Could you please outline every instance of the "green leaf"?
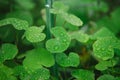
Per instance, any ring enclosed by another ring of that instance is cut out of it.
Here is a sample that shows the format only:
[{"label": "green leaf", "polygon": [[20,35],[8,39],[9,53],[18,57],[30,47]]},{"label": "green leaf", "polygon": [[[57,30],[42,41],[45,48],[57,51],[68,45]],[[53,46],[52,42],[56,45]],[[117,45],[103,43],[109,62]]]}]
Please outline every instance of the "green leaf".
[{"label": "green leaf", "polygon": [[108,67],[113,67],[117,64],[117,60],[116,59],[112,59],[108,61],[100,61],[95,67],[96,69],[102,71],[108,69]]},{"label": "green leaf", "polygon": [[27,29],[29,25],[27,21],[18,19],[16,18],[9,18],[1,20],[0,21],[0,26],[9,25],[7,24],[12,24],[15,29],[20,30],[26,30]]},{"label": "green leaf", "polygon": [[106,74],[105,74],[101,76],[96,80],[115,80],[114,76]]},{"label": "green leaf", "polygon": [[71,52],[71,54],[70,52],[68,56],[64,53],[60,53],[56,55],[56,61],[60,66],[65,67],[71,67],[69,66],[73,67],[77,67],[79,65],[80,61],[80,59],[77,53]]},{"label": "green leaf", "polygon": [[119,24],[120,26],[119,20],[120,22],[120,18],[118,18],[118,17],[120,13],[120,7],[118,8],[117,8],[111,13],[112,23],[116,24],[115,25],[114,28],[112,24],[113,29],[112,27],[112,29],[116,30],[116,33],[119,33],[120,29]]},{"label": "green leaf", "polygon": [[102,71],[108,69],[107,64],[106,66],[107,61],[102,61],[98,63],[95,67],[96,69]]},{"label": "green leaf", "polygon": [[41,66],[49,67],[53,66],[55,62],[54,59],[53,55],[49,52],[47,50],[40,48],[36,48],[38,49],[34,49],[32,50],[27,52],[26,58],[24,59],[23,64],[24,67],[29,73],[41,68],[43,67]]},{"label": "green leaf", "polygon": [[6,17],[7,18],[17,18],[22,20],[26,20],[31,26],[33,23],[33,18],[31,13],[26,11],[13,11],[15,12],[11,11],[13,12],[8,13]]},{"label": "green leaf", "polygon": [[119,49],[120,51],[120,40],[118,39],[115,40],[114,38],[114,42],[113,46],[115,49]]},{"label": "green leaf", "polygon": [[51,33],[55,36],[55,39],[49,39],[46,43],[46,47],[50,52],[55,53],[60,53],[64,51],[68,48],[71,41],[71,39],[67,33],[64,28],[60,27],[55,27],[51,29]]},{"label": "green leaf", "polygon": [[69,7],[63,4],[62,2],[58,1],[54,1],[53,5],[52,6],[51,13],[58,14],[62,12],[64,12],[68,11]]},{"label": "green leaf", "polygon": [[[98,27],[106,27],[112,31],[112,32],[116,34],[117,33],[118,33],[120,29],[118,25],[117,27],[118,23],[116,24],[111,17],[105,16],[107,17],[103,17],[103,18],[98,20],[96,23]],[[117,21],[119,21],[118,19]],[[113,26],[114,26],[114,27],[113,28]]]},{"label": "green leaf", "polygon": [[56,18],[56,25],[59,26],[65,26],[63,27],[69,31],[72,31],[79,30],[79,27],[71,24],[70,23],[66,23],[65,19],[59,14],[58,14]]},{"label": "green leaf", "polygon": [[78,26],[82,26],[83,24],[82,20],[76,16],[72,14],[63,13],[61,16],[67,21],[65,22],[67,22],[73,25]]},{"label": "green leaf", "polygon": [[[113,36],[114,38],[114,34],[108,29],[104,27],[102,28],[91,36],[92,39],[97,39],[106,37],[110,37]],[[107,34],[106,35],[106,33],[107,33]]]},{"label": "green leaf", "polygon": [[70,33],[71,39],[75,39],[80,42],[85,43],[87,43],[89,39],[89,35],[86,34],[82,31],[75,31],[77,32]]},{"label": "green leaf", "polygon": [[5,74],[9,75],[13,74],[13,70],[10,68],[9,68],[6,66],[2,64],[0,64],[0,71],[4,72]]},{"label": "green leaf", "polygon": [[7,75],[2,71],[0,71],[0,80],[7,80]]},{"label": "green leaf", "polygon": [[117,42],[116,38],[112,37],[107,37],[105,38],[101,38],[94,42],[96,43],[93,44],[93,48],[94,56],[103,60],[107,60],[113,58],[114,54],[114,46],[116,46],[116,40]]},{"label": "green leaf", "polygon": [[26,39],[29,41],[34,43],[35,42],[39,42],[44,40],[46,36],[44,33],[40,33],[43,31],[44,27],[44,26],[39,27],[33,26],[31,27],[30,27],[26,30],[25,35]]},{"label": "green leaf", "polygon": [[11,44],[7,43],[5,44],[3,44],[1,50],[0,58],[0,62],[4,62],[3,61],[12,59],[17,55],[18,51],[17,47],[16,46],[16,45]]},{"label": "green leaf", "polygon": [[20,76],[18,77],[22,80],[26,80],[24,79],[29,77],[29,75],[23,66],[19,65],[19,66],[14,67],[14,75],[16,76]]},{"label": "green leaf", "polygon": [[31,76],[30,80],[48,80],[50,76],[50,74],[49,70],[45,68],[40,68],[42,69],[39,69],[32,73]]},{"label": "green leaf", "polygon": [[95,80],[94,77],[95,76],[93,72],[87,70],[80,69],[72,71],[72,76],[76,78],[78,80]]},{"label": "green leaf", "polygon": [[69,6],[64,5],[62,2],[56,1],[54,2],[52,7],[54,8],[51,9],[51,13],[58,14],[60,14],[62,18],[63,17],[66,21],[67,22],[73,25],[78,26],[82,26],[83,24],[83,23],[80,18],[79,18],[76,16],[72,14],[68,14],[67,12],[69,8],[67,7]]},{"label": "green leaf", "polygon": [[9,68],[6,66],[2,64],[0,64],[0,80],[17,80],[16,77],[13,76],[12,73],[13,75],[13,70],[10,68]]}]

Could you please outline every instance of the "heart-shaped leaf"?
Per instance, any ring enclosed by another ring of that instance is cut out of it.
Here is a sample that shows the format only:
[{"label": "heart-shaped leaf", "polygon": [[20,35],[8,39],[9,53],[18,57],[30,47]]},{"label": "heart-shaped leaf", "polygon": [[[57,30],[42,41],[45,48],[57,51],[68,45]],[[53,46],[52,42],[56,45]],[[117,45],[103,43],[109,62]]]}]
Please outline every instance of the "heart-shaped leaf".
[{"label": "heart-shaped leaf", "polygon": [[102,71],[108,69],[108,67],[113,67],[117,64],[117,60],[116,59],[112,59],[108,61],[100,61],[95,67],[96,69]]},{"label": "heart-shaped leaf", "polygon": [[32,73],[31,76],[30,80],[48,80],[50,76],[50,74],[49,70],[45,68],[40,68],[42,69],[39,69]]},{"label": "heart-shaped leaf", "polygon": [[72,71],[72,76],[76,78],[78,80],[96,80],[94,78],[95,74],[92,72],[87,70],[79,69],[80,70],[76,70]]},{"label": "heart-shaped leaf", "polygon": [[[120,48],[118,47],[119,45],[118,45],[119,41],[115,37],[105,37],[105,38],[101,38],[96,41],[95,42],[93,45],[94,56],[103,60],[107,60],[113,58],[114,55],[114,49],[115,47],[117,48]],[[117,47],[116,47],[117,46]]]},{"label": "heart-shaped leaf", "polygon": [[77,67],[78,66],[80,62],[80,58],[79,58],[78,54],[71,52],[71,54],[70,52],[68,56],[64,53],[57,54],[56,56],[56,60],[59,65],[63,67],[71,67],[69,66],[73,67]]},{"label": "heart-shaped leaf", "polygon": [[26,30],[25,35],[26,39],[31,42],[39,42],[44,40],[46,36],[44,33],[41,33],[43,30],[45,26],[38,27],[34,26],[33,26],[31,27],[30,27]]},{"label": "heart-shaped leaf", "polygon": [[3,61],[12,59],[17,55],[18,51],[17,47],[16,46],[12,44],[6,43],[7,44],[3,44],[1,49],[0,58],[0,62],[4,62]]},{"label": "heart-shaped leaf", "polygon": [[96,80],[115,80],[114,76],[106,74],[105,74],[101,76]]},{"label": "heart-shaped leaf", "polygon": [[71,39],[67,33],[64,28],[60,27],[55,27],[51,29],[51,33],[55,36],[55,39],[51,39],[46,42],[46,47],[50,52],[55,53],[60,53],[64,51],[68,48],[71,41]]},{"label": "heart-shaped leaf", "polygon": [[0,26],[9,25],[7,24],[12,24],[15,29],[20,30],[26,30],[27,29],[29,25],[27,21],[18,19],[16,18],[6,18],[8,19],[4,19],[0,21]]},{"label": "heart-shaped leaf", "polygon": [[36,48],[38,49],[34,49],[32,50],[27,52],[27,55],[23,62],[23,64],[25,68],[28,72],[32,72],[38,69],[42,68],[42,66],[49,67],[53,66],[55,62],[54,59],[53,55],[49,52],[47,50],[40,48]]}]

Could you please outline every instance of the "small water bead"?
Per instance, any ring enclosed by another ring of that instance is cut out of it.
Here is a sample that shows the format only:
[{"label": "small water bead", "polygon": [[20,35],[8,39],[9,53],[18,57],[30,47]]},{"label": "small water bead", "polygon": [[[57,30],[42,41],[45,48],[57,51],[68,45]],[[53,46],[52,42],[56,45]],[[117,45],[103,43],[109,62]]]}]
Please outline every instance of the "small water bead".
[{"label": "small water bead", "polygon": [[59,48],[58,44],[57,46],[56,44],[54,47],[54,50],[58,50]]},{"label": "small water bead", "polygon": [[59,34],[62,36],[64,36],[64,33]]},{"label": "small water bead", "polygon": [[51,6],[48,4],[46,4],[45,7],[49,8]]},{"label": "small water bead", "polygon": [[101,50],[99,49],[101,48],[96,48],[97,51]]},{"label": "small water bead", "polygon": [[110,48],[108,48],[108,51],[110,52],[114,51]]},{"label": "small water bead", "polygon": [[101,48],[102,51],[106,50],[104,49],[106,48]]},{"label": "small water bead", "polygon": [[67,40],[65,39],[61,40],[64,42],[67,42]]}]

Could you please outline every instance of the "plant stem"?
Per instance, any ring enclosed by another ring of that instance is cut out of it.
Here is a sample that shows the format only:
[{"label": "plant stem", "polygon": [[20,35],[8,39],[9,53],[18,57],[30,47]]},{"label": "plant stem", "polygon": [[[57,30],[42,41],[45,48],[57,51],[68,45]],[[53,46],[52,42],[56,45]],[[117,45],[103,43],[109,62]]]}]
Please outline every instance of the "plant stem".
[{"label": "plant stem", "polygon": [[[46,35],[47,39],[46,37],[47,40],[51,38],[52,38],[52,33],[51,35],[50,30],[53,26],[54,28],[55,22],[54,24],[55,20],[54,15],[50,13],[50,9],[52,8],[52,2],[55,0],[46,0],[46,32],[47,30]],[[58,73],[57,65],[56,64],[50,69],[52,70],[52,74],[56,77],[57,80],[59,80]],[[54,57],[55,59],[55,55],[54,53]]]},{"label": "plant stem", "polygon": [[54,25],[54,15],[50,13],[50,8],[51,10],[53,0],[46,0],[46,26],[47,34],[46,32],[47,38],[48,39],[50,39],[52,36],[50,32],[50,30]]}]

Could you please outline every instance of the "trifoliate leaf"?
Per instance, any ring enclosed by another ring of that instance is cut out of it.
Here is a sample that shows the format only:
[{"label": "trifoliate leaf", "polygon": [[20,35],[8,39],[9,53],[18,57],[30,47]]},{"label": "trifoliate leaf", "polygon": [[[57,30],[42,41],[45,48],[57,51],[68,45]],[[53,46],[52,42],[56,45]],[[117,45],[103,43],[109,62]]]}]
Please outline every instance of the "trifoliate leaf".
[{"label": "trifoliate leaf", "polygon": [[50,73],[48,69],[42,68],[40,69],[39,69],[32,73],[31,76],[30,80],[48,80],[50,76]]},{"label": "trifoliate leaf", "polygon": [[4,19],[0,21],[0,26],[9,25],[7,24],[12,24],[15,29],[22,30],[26,30],[27,29],[29,25],[27,21],[18,19],[16,18],[6,18],[8,19]]},{"label": "trifoliate leaf", "polygon": [[96,80],[115,80],[114,76],[106,74],[105,74],[101,76]]},{"label": "trifoliate leaf", "polygon": [[78,80],[96,80],[94,78],[95,74],[92,72],[87,70],[79,69],[80,70],[76,70],[72,71],[72,76],[76,78]]},{"label": "trifoliate leaf", "polygon": [[56,60],[59,65],[63,67],[71,67],[69,66],[73,67],[77,67],[78,66],[80,62],[80,58],[79,58],[78,54],[71,52],[71,54],[70,52],[68,56],[64,53],[60,53],[56,55]]},{"label": "trifoliate leaf", "polygon": [[39,27],[33,26],[31,27],[30,27],[26,30],[25,35],[26,39],[29,41],[34,43],[35,42],[39,42],[44,40],[46,36],[44,33],[40,33],[43,31],[44,27],[44,26]]},{"label": "trifoliate leaf", "polygon": [[7,44],[3,44],[1,49],[0,58],[0,62],[4,62],[3,61],[12,59],[17,55],[18,51],[17,47],[16,46],[12,44],[6,43]]},{"label": "trifoliate leaf", "polygon": [[38,49],[34,49],[32,50],[27,52],[27,55],[23,62],[23,64],[25,68],[29,73],[41,68],[43,67],[41,66],[49,67],[53,66],[55,62],[54,59],[53,55],[49,52],[47,50],[40,48],[36,48]]},{"label": "trifoliate leaf", "polygon": [[64,28],[60,27],[55,27],[51,29],[51,33],[55,36],[55,39],[49,39],[46,43],[46,47],[50,52],[55,53],[60,53],[64,51],[68,48],[71,41],[71,39],[67,33]]}]

